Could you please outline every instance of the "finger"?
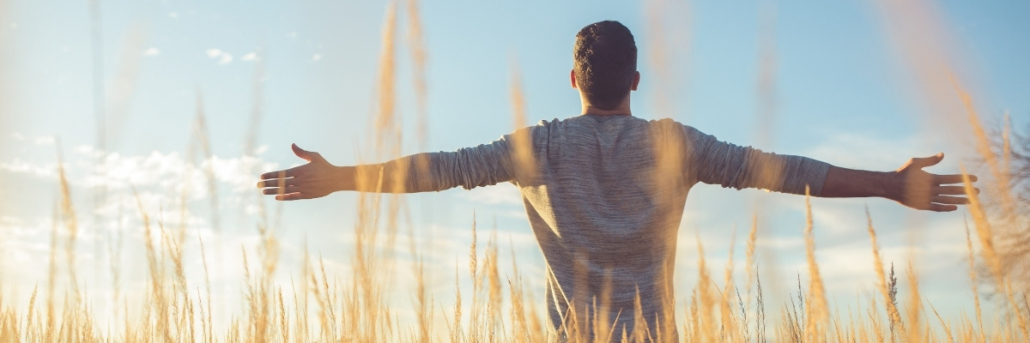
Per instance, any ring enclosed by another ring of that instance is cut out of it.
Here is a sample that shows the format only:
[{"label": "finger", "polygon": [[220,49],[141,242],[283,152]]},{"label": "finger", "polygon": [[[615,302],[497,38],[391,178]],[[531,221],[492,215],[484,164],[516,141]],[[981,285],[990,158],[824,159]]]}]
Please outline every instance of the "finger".
[{"label": "finger", "polygon": [[923,168],[935,165],[939,163],[944,157],[943,153],[939,153],[933,156],[921,158],[912,158],[911,165],[919,168]]},{"label": "finger", "polygon": [[291,148],[297,157],[310,161],[309,152],[305,150],[302,149],[294,143],[295,144],[291,144]]},{"label": "finger", "polygon": [[[964,186],[939,186],[934,189],[936,194],[941,195],[961,195],[966,194]],[[974,194],[980,194],[980,189],[978,188],[974,188]]]},{"label": "finger", "polygon": [[270,179],[285,178],[292,177],[296,176],[298,167],[294,167],[289,169],[277,171],[269,172],[260,175],[260,179],[265,180]]},{"label": "finger", "polygon": [[257,182],[257,188],[273,188],[298,185],[299,181],[295,178],[291,178],[287,179],[274,179]]},{"label": "finger", "polygon": [[[933,182],[937,184],[943,184],[962,183],[963,179],[961,174],[957,174],[953,175],[933,175]],[[970,181],[976,181],[975,176],[970,176]]]},{"label": "finger", "polygon": [[943,196],[935,196],[930,200],[934,203],[949,204],[963,205],[969,203],[969,199],[965,197]]},{"label": "finger", "polygon": [[321,159],[320,153],[308,151],[301,148],[295,144],[292,144],[291,148],[296,155],[301,158],[309,162],[317,159]]},{"label": "finger", "polygon": [[931,204],[930,205],[928,209],[928,210],[938,212],[949,212],[957,210],[958,206],[954,205]]},{"label": "finger", "polygon": [[289,194],[277,195],[274,200],[285,201],[290,201],[295,200],[306,199],[302,193],[291,193]]},{"label": "finger", "polygon": [[300,186],[288,186],[290,187],[272,188],[267,188],[262,190],[262,193],[266,195],[283,195],[287,194],[296,193],[300,191]]}]

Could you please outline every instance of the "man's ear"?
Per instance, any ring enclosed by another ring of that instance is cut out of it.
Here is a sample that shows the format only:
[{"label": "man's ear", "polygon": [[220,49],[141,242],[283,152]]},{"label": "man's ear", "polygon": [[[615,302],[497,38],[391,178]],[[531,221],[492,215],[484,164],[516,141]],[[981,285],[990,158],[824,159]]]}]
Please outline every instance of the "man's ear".
[{"label": "man's ear", "polygon": [[640,79],[640,74],[638,70],[635,74],[634,79],[631,85],[631,91],[635,91],[637,90]]},{"label": "man's ear", "polygon": [[574,89],[578,89],[578,87],[574,70],[570,71],[570,77],[571,87]]}]

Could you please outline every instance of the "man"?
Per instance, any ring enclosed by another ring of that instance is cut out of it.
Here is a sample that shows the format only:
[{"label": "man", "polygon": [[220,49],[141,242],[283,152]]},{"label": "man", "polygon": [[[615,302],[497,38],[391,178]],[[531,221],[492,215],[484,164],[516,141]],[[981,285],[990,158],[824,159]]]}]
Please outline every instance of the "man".
[{"label": "man", "polygon": [[310,162],[300,167],[263,174],[258,186],[278,200],[314,199],[341,190],[400,193],[438,191],[459,186],[467,189],[512,181],[521,191],[532,229],[543,252],[547,267],[546,301],[550,320],[559,337],[621,337],[625,330],[630,336],[675,338],[672,285],[677,231],[689,189],[698,182],[737,188],[759,188],[788,193],[827,197],[884,197],[916,209],[935,211],[953,211],[968,201],[960,184],[962,175],[934,175],[921,170],[940,162],[944,154],[912,159],[896,171],[879,172],[845,169],[804,157],[771,154],[722,142],[693,128],[670,120],[647,121],[631,115],[630,92],[636,89],[641,77],[636,70],[637,51],[631,31],[616,21],[604,21],[585,26],[576,36],[571,84],[579,91],[583,115],[524,128],[489,144],[447,152],[412,155],[381,164],[339,167],[331,165],[317,153],[292,147],[296,155]]}]

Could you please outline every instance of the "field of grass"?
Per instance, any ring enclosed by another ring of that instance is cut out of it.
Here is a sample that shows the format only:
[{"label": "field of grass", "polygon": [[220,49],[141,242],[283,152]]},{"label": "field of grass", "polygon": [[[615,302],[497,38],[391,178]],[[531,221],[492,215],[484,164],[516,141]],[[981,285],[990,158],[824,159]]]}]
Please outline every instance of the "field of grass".
[{"label": "field of grass", "polygon": [[[495,236],[479,242],[482,231],[471,212],[473,243],[468,249],[470,264],[456,276],[453,303],[438,303],[426,286],[425,268],[420,260],[408,270],[398,270],[393,257],[398,249],[419,257],[421,248],[398,232],[404,217],[404,197],[394,195],[360,194],[352,233],[354,241],[350,275],[329,275],[321,258],[306,252],[298,273],[290,284],[280,284],[280,244],[274,223],[276,209],[258,208],[257,243],[241,248],[242,263],[223,272],[243,275],[244,310],[220,309],[211,287],[211,255],[204,240],[190,234],[185,225],[169,226],[139,200],[133,212],[143,221],[143,256],[112,255],[111,268],[115,317],[101,324],[94,310],[96,303],[111,301],[106,296],[85,292],[76,269],[80,217],[62,164],[56,164],[61,199],[55,212],[49,260],[38,264],[47,268],[49,277],[32,290],[29,300],[0,298],[0,342],[541,342],[553,339],[542,300],[524,283],[515,257],[502,253],[504,243]],[[857,301],[859,308],[829,302],[817,259],[811,207],[805,197],[808,219],[803,225],[809,280],[798,279],[796,295],[786,303],[770,303],[758,276],[755,249],[761,222],[753,221],[745,240],[747,280],[736,280],[732,255],[721,276],[705,259],[705,247],[698,241],[696,249],[701,251],[696,284],[677,293],[675,329],[683,342],[1030,342],[1030,312],[1023,282],[1008,275],[1006,256],[996,248],[1006,232],[1021,227],[1021,203],[1009,185],[1012,153],[1007,132],[1000,140],[987,132],[968,92],[955,80],[950,91],[966,105],[967,126],[990,175],[980,178],[981,195],[971,191],[975,185],[965,182],[970,199],[967,235],[969,293],[976,306],[956,316],[942,315],[919,293],[918,272],[910,265],[896,267],[881,260],[873,218],[868,216],[869,249],[874,257],[869,264],[877,276],[874,295]],[[425,54],[415,0],[389,7],[383,38],[376,118],[370,146],[377,160],[399,155],[402,135],[394,115],[395,33],[397,8],[408,10],[410,40],[419,106],[419,131],[413,136],[424,145],[425,112]],[[648,341],[648,332],[611,332],[602,321],[573,320],[576,324],[563,329],[571,342]],[[119,259],[145,260],[148,275],[142,300],[121,295]],[[212,156],[202,106],[198,104],[195,153],[210,160]],[[515,127],[525,126],[524,101],[516,69],[511,94]],[[200,251],[204,279],[189,278],[183,251]],[[413,300],[410,307],[398,308],[387,297],[407,293]],[[986,306],[981,285],[991,285],[997,306]],[[182,204],[183,214],[188,193],[168,195],[168,203]],[[214,171],[207,168],[204,182],[214,196]],[[397,283],[397,273],[410,274],[414,283]],[[670,330],[654,328],[659,340],[668,339]],[[381,186],[381,175],[359,181]],[[986,308],[1004,308],[1003,313],[986,316]],[[257,138],[251,133],[245,145],[252,151]],[[908,290],[907,297],[898,298],[899,286]],[[215,313],[233,313],[230,318],[216,318]],[[595,299],[596,306],[604,308],[605,299]],[[401,319],[400,312],[413,314],[412,319]],[[519,158],[531,162],[523,148]],[[592,339],[585,336],[590,330],[598,334]],[[251,122],[253,134],[260,117]]]}]

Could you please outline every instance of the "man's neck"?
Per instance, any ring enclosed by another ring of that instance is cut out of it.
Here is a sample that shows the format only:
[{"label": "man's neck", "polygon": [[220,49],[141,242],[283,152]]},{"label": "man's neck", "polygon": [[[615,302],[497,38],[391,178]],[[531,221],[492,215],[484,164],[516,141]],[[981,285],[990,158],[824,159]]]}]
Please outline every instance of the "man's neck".
[{"label": "man's neck", "polygon": [[610,109],[601,109],[593,106],[589,103],[585,101],[582,101],[582,115],[600,115],[604,116],[611,115],[632,115],[628,96],[620,105],[614,108]]}]

